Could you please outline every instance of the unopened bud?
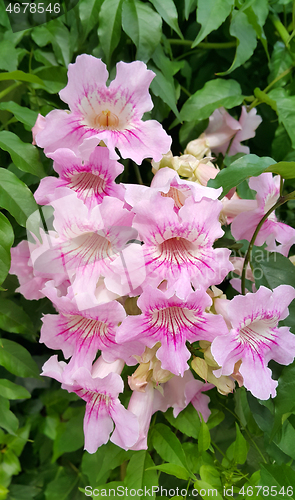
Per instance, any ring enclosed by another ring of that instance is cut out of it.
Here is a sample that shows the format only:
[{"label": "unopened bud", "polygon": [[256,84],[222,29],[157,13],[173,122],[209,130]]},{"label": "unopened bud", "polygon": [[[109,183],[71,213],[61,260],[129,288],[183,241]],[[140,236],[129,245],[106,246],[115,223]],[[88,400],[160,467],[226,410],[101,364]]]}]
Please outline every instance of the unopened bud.
[{"label": "unopened bud", "polygon": [[186,148],[184,152],[186,154],[192,155],[199,160],[200,160],[205,156],[209,156],[211,155],[211,151],[208,143],[206,137],[207,136],[203,133],[196,139],[188,143]]}]

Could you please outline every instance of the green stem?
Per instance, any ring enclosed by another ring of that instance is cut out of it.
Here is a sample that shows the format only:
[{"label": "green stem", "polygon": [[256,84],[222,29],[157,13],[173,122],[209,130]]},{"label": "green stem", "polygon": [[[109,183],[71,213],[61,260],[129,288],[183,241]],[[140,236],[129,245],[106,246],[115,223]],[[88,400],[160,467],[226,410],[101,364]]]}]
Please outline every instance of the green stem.
[{"label": "green stem", "polygon": [[4,124],[0,127],[0,131],[4,130],[5,128],[7,131],[7,126],[12,123],[14,123],[18,121],[15,117],[10,118],[5,124]]},{"label": "green stem", "polygon": [[224,458],[226,456],[224,452],[220,449],[216,443],[211,440],[211,443]]},{"label": "green stem", "polygon": [[[293,70],[294,66],[295,65],[292,65],[274,79],[262,92],[267,93],[273,86],[275,84],[280,80],[290,73]],[[249,111],[263,102],[258,98],[255,98],[251,104],[248,108],[248,112]],[[246,98],[247,100],[251,100],[249,99],[252,98],[252,96]]]},{"label": "green stem", "polygon": [[294,66],[293,65],[291,66],[275,78],[263,91],[263,92],[267,93],[275,83],[276,83],[281,79],[285,77],[287,75],[292,71]]},{"label": "green stem", "polygon": [[248,108],[248,112],[252,109],[254,108],[261,103],[259,99],[257,98],[255,98],[251,105]]},{"label": "green stem", "polygon": [[278,16],[274,14],[272,14],[271,13],[270,18],[272,22],[279,34],[282,40],[285,44],[287,46],[288,46],[289,34],[287,30],[283,24],[281,22]]},{"label": "green stem", "polygon": [[191,97],[192,94],[184,87],[181,85],[180,86],[181,90],[189,97]]},{"label": "green stem", "polygon": [[242,294],[245,295],[246,293],[245,281],[246,279],[246,270],[251,257],[252,250],[257,236],[263,224],[272,212],[277,208],[286,202],[289,195],[288,195],[284,197],[280,197],[278,200],[268,211],[262,218],[256,228],[249,244],[249,246],[247,252],[245,256],[243,267],[241,281]]},{"label": "green stem", "polygon": [[[201,42],[198,44],[198,48],[203,49],[209,49],[207,50],[214,49],[229,49],[235,47],[236,47],[236,43],[237,42],[234,41],[230,42],[213,43],[209,42]],[[192,45],[194,41],[190,40],[172,39],[168,39],[169,43],[172,45],[179,45],[190,46]]]},{"label": "green stem", "polygon": [[22,85],[23,82],[17,82],[13,84],[8,87],[1,92],[0,93],[0,99],[2,99],[2,98],[13,90],[21,85]]},{"label": "green stem", "polygon": [[191,482],[191,479],[189,478],[186,489],[186,495],[182,498],[185,500],[187,498],[188,492],[189,487]]}]

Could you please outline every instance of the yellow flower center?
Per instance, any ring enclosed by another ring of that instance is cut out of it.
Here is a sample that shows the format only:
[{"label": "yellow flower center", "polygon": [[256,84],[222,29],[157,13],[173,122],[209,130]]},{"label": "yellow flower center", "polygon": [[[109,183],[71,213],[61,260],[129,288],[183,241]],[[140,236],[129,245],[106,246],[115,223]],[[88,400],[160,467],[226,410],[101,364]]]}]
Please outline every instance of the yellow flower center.
[{"label": "yellow flower center", "polygon": [[119,122],[119,118],[113,113],[107,109],[108,110],[103,110],[100,114],[95,116],[93,122],[94,120],[94,127],[97,128],[103,128],[114,129],[118,128]]}]

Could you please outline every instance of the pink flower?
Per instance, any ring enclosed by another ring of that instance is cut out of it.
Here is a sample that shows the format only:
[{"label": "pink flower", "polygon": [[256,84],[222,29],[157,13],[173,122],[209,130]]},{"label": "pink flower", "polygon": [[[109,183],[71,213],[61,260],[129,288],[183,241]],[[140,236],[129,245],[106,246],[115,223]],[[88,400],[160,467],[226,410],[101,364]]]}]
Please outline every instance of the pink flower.
[{"label": "pink flower", "polygon": [[70,392],[74,392],[86,402],[86,408],[84,420],[85,449],[90,453],[95,453],[99,446],[107,443],[115,425],[115,429],[110,439],[115,444],[127,450],[136,443],[139,435],[139,427],[137,417],[132,413],[124,408],[120,402],[118,396],[123,390],[124,386],[123,381],[118,373],[110,373],[103,378],[93,378],[90,372],[84,368],[79,368],[75,373],[75,379],[70,384],[64,381],[63,372],[66,363],[56,361],[58,357],[54,356],[44,364],[42,375],[49,376],[54,378],[62,383],[62,388]]},{"label": "pink flower", "polygon": [[155,355],[161,362],[162,369],[167,370],[177,375],[182,374],[189,368],[187,361],[191,356],[185,344],[186,341],[193,342],[200,340],[207,340],[212,341],[216,335],[226,334],[228,330],[221,316],[205,313],[205,308],[210,306],[212,301],[205,291],[201,289],[190,293],[185,300],[180,299],[177,295],[169,296],[165,293],[152,287],[147,287],[138,300],[138,305],[143,313],[138,316],[130,316],[125,319],[117,331],[116,339],[118,343],[136,339],[151,349],[157,342],[161,342],[161,346]]},{"label": "pink flower", "polygon": [[179,415],[179,413],[191,403],[199,414],[201,414],[205,422],[207,421],[211,413],[208,407],[210,400],[210,398],[206,395],[202,393],[214,387],[213,384],[204,383],[194,378],[190,370],[185,371],[183,376],[174,377],[163,385],[164,393],[164,398],[156,394],[156,400],[154,404],[157,410],[165,412],[169,407],[173,407],[173,414],[175,418]]},{"label": "pink flower", "polygon": [[256,293],[249,293],[244,296],[236,296],[230,301],[219,299],[216,309],[223,314],[224,318],[229,325],[230,331],[227,335],[217,336],[213,341],[211,348],[212,355],[221,368],[215,373],[217,377],[221,375],[231,375],[234,371],[235,362],[242,361],[239,371],[243,378],[245,387],[256,397],[263,400],[276,396],[276,388],[278,383],[271,378],[271,372],[267,365],[271,358],[280,364],[287,365],[293,361],[295,354],[295,336],[290,332],[288,327],[278,327],[278,322],[288,316],[288,306],[295,297],[295,289],[287,285],[281,285],[272,291],[264,287],[260,287]]},{"label": "pink flower", "polygon": [[159,285],[161,281],[167,280],[167,286],[183,296],[191,290],[191,282],[196,289],[200,286],[207,287],[211,285],[220,283],[232,268],[229,259],[230,250],[222,248],[213,249],[213,242],[224,234],[219,221],[219,216],[222,205],[220,201],[203,198],[200,202],[195,202],[192,196],[188,198],[176,214],[174,208],[175,204],[173,199],[164,197],[157,194],[149,200],[143,200],[134,207],[136,215],[133,222],[133,227],[138,230],[139,236],[145,244],[140,248],[144,255],[147,277],[143,286],[151,282],[155,286]]},{"label": "pink flower", "polygon": [[10,274],[15,274],[19,280],[20,286],[15,291],[20,293],[28,300],[37,300],[44,297],[44,296],[41,290],[47,280],[42,277],[35,276],[34,273],[28,241],[23,240],[15,247],[11,248],[11,261]]},{"label": "pink flower", "polygon": [[104,197],[102,203],[89,211],[82,201],[73,194],[51,202],[55,209],[54,225],[56,232],[51,237],[52,244],[50,249],[45,248],[42,253],[42,248],[36,256],[32,253],[36,274],[50,278],[55,275],[67,275],[72,284],[80,308],[86,309],[90,307],[90,301],[97,305],[95,294],[97,283],[101,275],[105,277],[113,273],[110,265],[131,238],[136,237],[137,233],[131,226],[134,215],[124,208],[124,202],[110,196]]},{"label": "pink flower", "polygon": [[[231,226],[231,230],[234,238],[238,240],[243,239],[250,241],[257,226],[263,217],[276,202],[280,195],[280,176],[272,176],[272,173],[264,173],[259,176],[250,178],[249,183],[250,188],[256,191],[257,208],[246,213],[241,213],[234,218]],[[268,245],[267,249],[271,251],[275,251],[287,256],[290,248],[294,242],[295,238],[295,229],[278,221],[274,212],[272,212],[262,226],[255,240],[255,245],[260,246],[266,242]],[[277,241],[283,245],[277,247],[274,242]]]},{"label": "pink flower", "polygon": [[118,62],[117,67],[117,76],[107,88],[106,84],[108,73],[105,65],[101,60],[89,55],[85,54],[78,56],[75,63],[68,66],[68,84],[60,93],[60,98],[69,105],[70,111],[62,110],[54,110],[47,115],[44,130],[39,130],[35,137],[37,145],[43,148],[46,155],[50,156],[58,148],[70,148],[76,153],[80,150],[90,154],[97,145],[102,141],[106,144],[110,152],[110,159],[118,159],[114,148],[118,148],[123,158],[131,158],[139,165],[145,157],[153,157],[157,162],[170,149],[171,139],[157,121],[151,120],[145,121],[141,120],[143,114],[152,109],[153,104],[147,89],[155,75],[140,60],[130,63]]},{"label": "pink flower", "polygon": [[58,307],[59,313],[54,315],[48,314],[42,318],[43,324],[41,331],[40,342],[52,349],[62,349],[65,359],[72,357],[66,368],[67,373],[70,378],[78,367],[84,367],[91,371],[92,364],[97,354],[98,350],[100,350],[104,359],[108,362],[112,362],[119,358],[124,360],[129,364],[135,364],[137,363],[133,355],[141,355],[143,348],[140,343],[128,343],[122,346],[118,345],[115,340],[115,335],[119,324],[123,321],[126,316],[123,306],[116,301],[103,304],[82,311],[78,309],[74,302],[67,297],[58,297],[54,288],[44,289],[44,294]]},{"label": "pink flower", "polygon": [[111,196],[123,199],[124,190],[122,186],[116,184],[115,179],[124,170],[123,166],[116,161],[109,159],[109,152],[107,148],[103,147],[96,147],[87,161],[77,157],[75,153],[69,149],[59,149],[50,155],[54,161],[53,167],[60,177],[46,177],[42,179],[37,190],[35,191],[34,196],[37,203],[42,205],[49,204],[56,199],[69,195],[73,191],[77,193],[78,198],[82,200],[86,205],[90,209],[102,202],[103,196]]},{"label": "pink flower", "polygon": [[173,199],[175,203],[174,209],[177,214],[179,210],[183,205],[188,197],[192,196],[195,202],[199,201],[203,198],[206,198],[214,200],[218,199],[219,195],[221,194],[222,188],[217,189],[208,187],[186,180],[181,179],[177,173],[177,172],[167,167],[164,167],[157,171],[151,183],[151,187],[135,184],[125,184],[125,199],[128,204],[133,207],[143,199],[149,200],[156,192],[160,192],[163,197],[168,197]]},{"label": "pink flower", "polygon": [[36,135],[44,129],[46,121],[45,117],[44,117],[40,114],[38,114],[37,119],[34,126],[33,125],[32,131],[33,139],[32,144],[35,145],[36,145],[36,140],[35,142]]},{"label": "pink flower", "polygon": [[241,144],[241,142],[246,140],[255,136],[255,131],[262,121],[261,117],[257,114],[257,110],[254,108],[248,112],[247,111],[245,106],[243,106],[239,121],[236,120],[223,108],[216,109],[209,118],[209,125],[205,131],[206,144],[217,154],[221,152],[224,156],[226,153],[230,156],[234,155],[239,152],[249,154],[250,151],[248,147]]},{"label": "pink flower", "polygon": [[132,450],[142,450],[148,448],[147,443],[147,438],[150,425],[151,418],[154,411],[154,394],[155,390],[152,383],[150,381],[143,391],[133,391],[132,395],[129,402],[128,409],[132,413],[137,416],[139,424],[139,435],[138,439],[134,445],[132,446]]}]

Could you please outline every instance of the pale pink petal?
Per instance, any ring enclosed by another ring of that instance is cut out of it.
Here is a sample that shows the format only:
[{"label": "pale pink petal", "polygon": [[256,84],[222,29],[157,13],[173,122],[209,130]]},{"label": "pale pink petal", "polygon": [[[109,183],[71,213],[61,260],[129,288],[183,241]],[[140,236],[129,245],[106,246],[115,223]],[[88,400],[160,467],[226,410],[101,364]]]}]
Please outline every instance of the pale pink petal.
[{"label": "pale pink petal", "polygon": [[262,121],[262,118],[257,114],[257,110],[254,108],[247,112],[246,107],[242,105],[242,110],[241,115],[239,121],[241,128],[236,134],[231,145],[228,155],[232,156],[240,152],[243,152],[248,155],[250,151],[248,147],[240,144],[240,142],[247,140],[251,138],[255,137],[255,131],[258,127]]},{"label": "pale pink petal", "polygon": [[68,66],[68,82],[65,88],[60,91],[59,95],[62,100],[69,105],[71,111],[81,111],[81,101],[90,94],[95,91],[103,93],[105,89],[106,82],[108,78],[108,72],[105,64],[99,59],[87,54],[82,54],[77,57],[75,63]]},{"label": "pale pink petal", "polygon": [[139,424],[137,416],[130,411],[126,410],[120,403],[113,406],[110,412],[113,420],[116,426],[114,431],[111,437],[111,441],[118,446],[124,449],[129,449],[137,442],[139,435]]},{"label": "pale pink petal", "polygon": [[[154,72],[147,69],[146,65],[141,61],[135,61],[131,63],[125,63],[121,61],[116,66],[116,78],[111,83],[109,89],[113,92],[118,93],[122,92],[122,88],[130,96],[129,99],[133,104],[134,112],[141,117],[146,112],[150,111],[153,107],[153,103],[148,90],[151,82],[155,76]],[[128,82],[128,86],[126,89],[126,82]],[[127,106],[128,100],[125,105]]]},{"label": "pale pink petal", "polygon": [[34,126],[33,125],[32,131],[33,139],[32,144],[35,145],[36,145],[36,135],[41,131],[42,131],[45,126],[45,121],[46,123],[45,117],[44,117],[40,114],[38,114],[37,119]]},{"label": "pale pink petal", "polygon": [[152,348],[157,342],[161,342],[161,346],[155,355],[161,361],[161,365],[164,370],[168,370],[172,373],[183,375],[188,368],[187,360],[191,357],[185,344],[187,340],[191,342],[202,340],[212,341],[216,335],[227,334],[227,328],[221,316],[204,313],[205,308],[211,305],[211,298],[202,290],[198,290],[187,295],[186,300],[179,299],[176,295],[170,296],[159,290],[148,286],[138,300],[138,305],[144,314],[137,316],[130,316],[125,319],[118,329],[116,339],[119,343],[134,339]]},{"label": "pale pink petal", "polygon": [[[151,382],[147,384],[144,392],[134,391],[133,392],[129,402],[128,409],[132,413],[137,416],[139,425],[139,436],[137,441],[132,447],[133,450],[138,450],[147,449],[147,437],[151,419],[153,412],[154,393],[155,391]],[[162,397],[160,394],[160,398]]]}]

